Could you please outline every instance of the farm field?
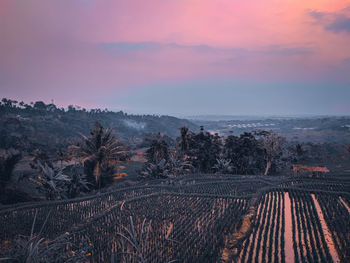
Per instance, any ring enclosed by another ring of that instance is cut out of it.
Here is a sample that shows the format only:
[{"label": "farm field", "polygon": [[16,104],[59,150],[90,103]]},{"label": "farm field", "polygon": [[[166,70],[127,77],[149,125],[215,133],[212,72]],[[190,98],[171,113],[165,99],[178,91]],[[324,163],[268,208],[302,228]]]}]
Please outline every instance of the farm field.
[{"label": "farm field", "polygon": [[0,0],[0,263],[312,263],[350,263],[350,1],[234,1],[230,0],[170,1],[158,0],[144,1],[116,0],[112,1]]},{"label": "farm field", "polygon": [[[4,252],[12,246],[17,235],[29,235],[35,218],[34,234],[40,232],[45,239],[52,240],[66,232],[69,237],[72,247],[79,247],[81,243],[87,240],[89,244],[89,262],[187,262],[350,262],[350,178],[338,175],[317,178],[301,177],[280,177],[208,175],[192,175],[175,179],[156,180],[124,188],[117,188],[113,191],[93,196],[65,201],[57,201],[21,204],[3,208],[0,212],[0,251]],[[131,246],[129,240],[133,242]]]}]

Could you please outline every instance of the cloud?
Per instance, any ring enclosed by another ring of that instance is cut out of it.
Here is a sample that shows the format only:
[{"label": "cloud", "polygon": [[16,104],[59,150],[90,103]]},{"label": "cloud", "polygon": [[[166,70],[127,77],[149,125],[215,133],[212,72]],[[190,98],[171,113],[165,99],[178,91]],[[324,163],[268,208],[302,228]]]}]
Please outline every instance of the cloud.
[{"label": "cloud", "polygon": [[[139,1],[129,0],[107,1],[85,0],[64,1],[60,0],[0,0],[0,95],[19,99],[30,100],[53,98],[65,104],[79,104],[85,107],[98,107],[98,101],[114,92],[118,94],[125,93],[135,86],[147,87],[153,83],[165,83],[207,78],[256,81],[258,87],[258,81],[297,81],[350,83],[349,67],[344,58],[350,57],[349,40],[344,17],[350,17],[349,9],[341,9],[349,5],[335,1],[289,1],[277,4],[272,0],[261,1],[255,0],[248,1],[206,0],[197,1],[179,0],[173,1],[155,0]],[[325,30],[314,30],[316,22],[321,27],[330,26]],[[200,92],[199,91],[188,97],[191,103]],[[344,18],[334,15],[328,10],[334,10]],[[313,20],[313,24],[306,24],[304,19]],[[330,34],[330,29],[339,34]],[[310,15],[305,13],[308,7],[310,11]],[[211,88],[215,91],[215,83]]]},{"label": "cloud", "polygon": [[348,6],[342,10],[344,11],[342,12],[350,12],[350,5]]},{"label": "cloud", "polygon": [[174,42],[170,43],[150,42],[112,42],[110,43],[101,43],[100,46],[101,49],[112,53],[124,53],[140,51],[159,51],[167,49],[178,49],[194,51],[199,52],[206,52],[210,53],[226,51],[240,50],[242,49],[226,49],[218,48],[206,45],[187,45],[179,44]]},{"label": "cloud", "polygon": [[309,13],[310,16],[315,19],[319,21],[323,19],[324,19],[324,18],[326,14],[325,12],[321,12],[314,10],[310,10]]},{"label": "cloud", "polygon": [[99,45],[101,49],[110,53],[115,54],[128,53],[141,51],[150,52],[160,51],[168,49],[176,49],[192,51],[202,53],[220,54],[251,55],[256,55],[260,54],[282,56],[303,55],[303,56],[312,54],[314,52],[312,48],[303,46],[291,47],[279,45],[270,45],[265,47],[253,49],[239,48],[229,48],[215,47],[207,45],[186,45],[175,43],[146,42],[113,42],[111,43],[102,43]]},{"label": "cloud", "polygon": [[154,42],[116,42],[112,43],[104,43],[100,44],[101,49],[102,49],[109,52],[125,53],[129,52],[142,51],[152,51],[159,50],[162,46],[161,44]]},{"label": "cloud", "polygon": [[346,15],[338,14],[340,15],[335,15],[335,17],[333,21],[328,25],[324,28],[327,30],[329,30],[336,33],[343,32],[345,32],[350,33],[350,17],[344,16]]},{"label": "cloud", "polygon": [[349,58],[345,58],[343,61],[344,64],[350,67],[350,56]]},{"label": "cloud", "polygon": [[314,49],[310,47],[305,47],[301,46],[295,47],[286,47],[278,45],[272,45],[270,46],[269,46],[260,51],[261,53],[277,55],[285,56],[300,55],[304,55],[302,56],[309,55],[310,55],[314,53]]},{"label": "cloud", "polygon": [[350,18],[346,13],[349,9],[350,11],[350,6],[348,6],[348,7],[342,10],[338,13],[334,12],[322,12],[315,10],[310,10],[308,13],[315,21],[318,24],[322,26],[325,30],[330,31],[334,33],[342,33],[340,32],[350,33]]}]

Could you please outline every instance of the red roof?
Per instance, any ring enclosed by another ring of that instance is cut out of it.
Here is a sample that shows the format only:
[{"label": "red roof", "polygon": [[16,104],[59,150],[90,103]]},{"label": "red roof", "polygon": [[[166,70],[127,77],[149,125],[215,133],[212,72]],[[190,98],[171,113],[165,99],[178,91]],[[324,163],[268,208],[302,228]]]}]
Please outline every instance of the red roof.
[{"label": "red roof", "polygon": [[293,165],[293,171],[303,171],[320,172],[329,172],[328,168],[324,166],[315,166],[299,165]]}]

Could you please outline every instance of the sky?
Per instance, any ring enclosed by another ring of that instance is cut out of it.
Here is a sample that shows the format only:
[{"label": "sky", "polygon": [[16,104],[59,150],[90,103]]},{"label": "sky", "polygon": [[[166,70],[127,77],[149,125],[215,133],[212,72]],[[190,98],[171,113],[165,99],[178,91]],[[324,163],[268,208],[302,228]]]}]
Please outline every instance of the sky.
[{"label": "sky", "polygon": [[90,108],[105,108],[135,113],[166,114],[180,116],[208,114],[235,115],[285,115],[308,114],[350,115],[350,1],[332,0],[183,0],[0,0],[0,96],[29,102],[41,100],[65,107],[70,104]]}]

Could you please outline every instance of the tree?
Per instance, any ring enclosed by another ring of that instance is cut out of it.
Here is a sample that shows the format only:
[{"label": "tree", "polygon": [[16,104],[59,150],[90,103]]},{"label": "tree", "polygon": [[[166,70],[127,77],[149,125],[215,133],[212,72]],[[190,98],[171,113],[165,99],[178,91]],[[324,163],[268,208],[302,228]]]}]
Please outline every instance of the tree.
[{"label": "tree", "polygon": [[[192,166],[188,159],[189,159],[184,150],[181,150],[181,142],[176,146],[178,147],[170,148],[170,147],[166,140],[168,138],[165,136],[161,136],[159,133],[156,138],[152,140],[148,150],[146,151],[146,155],[147,161],[144,166],[141,172],[141,176],[145,178],[165,178],[171,176],[175,177],[182,174],[186,173],[192,170]],[[187,133],[188,129],[185,127],[181,128]]]},{"label": "tree", "polygon": [[21,153],[18,151],[11,149],[6,151],[2,150],[0,152],[0,193],[3,194],[5,190],[5,189],[10,181],[15,167],[22,157]]},{"label": "tree", "polygon": [[15,108],[17,103],[18,103],[18,101],[4,98],[2,100],[3,105],[8,108]]},{"label": "tree", "polygon": [[104,129],[100,123],[96,122],[89,138],[81,134],[82,142],[78,145],[69,146],[75,156],[81,159],[84,166],[85,172],[88,177],[88,179],[96,188],[100,188],[113,180],[115,166],[122,158],[126,158],[129,153],[116,137],[112,135],[112,128]]},{"label": "tree", "polygon": [[141,172],[141,176],[144,178],[151,179],[156,179],[167,178],[170,173],[170,164],[163,159],[159,160],[161,161],[156,160],[153,162],[147,162],[143,168]]},{"label": "tree", "polygon": [[260,141],[265,151],[265,156],[266,166],[264,174],[265,176],[268,175],[269,171],[274,160],[281,154],[282,150],[283,138],[277,134],[272,132],[264,131],[259,131],[255,133],[257,134],[256,135],[260,137]]},{"label": "tree", "polygon": [[70,180],[68,183],[67,192],[68,199],[69,198],[74,198],[78,196],[83,192],[88,192],[90,189],[90,184],[87,179],[87,177],[84,173],[84,167],[79,163],[77,164],[67,166],[63,169],[63,173],[67,175]]},{"label": "tree", "polygon": [[178,142],[178,147],[179,147],[182,153],[186,153],[188,150],[189,146],[188,135],[189,129],[185,126],[184,126],[180,128],[181,137],[179,143]]},{"label": "tree", "polygon": [[63,170],[57,170],[47,165],[47,163],[42,163],[38,160],[37,167],[38,173],[36,177],[31,178],[31,181],[37,184],[39,191],[45,194],[47,200],[67,199],[68,197],[67,193],[69,184],[71,179],[67,175],[63,174]]},{"label": "tree", "polygon": [[302,161],[305,161],[307,157],[307,155],[306,153],[308,152],[303,145],[303,144],[298,143],[296,144],[291,144],[287,147],[286,151],[287,149],[289,157],[289,162],[296,163],[298,163]]},{"label": "tree", "polygon": [[[72,105],[68,105],[68,112],[75,112],[76,110],[76,108]],[[93,111],[92,109],[91,111]]]},{"label": "tree", "polygon": [[20,160],[22,158],[22,154],[18,151],[13,149],[7,150],[0,150],[0,202],[6,204],[11,204],[19,202],[25,202],[34,199],[30,196],[20,188],[18,186],[17,181],[23,178],[18,178],[15,181],[13,177],[13,171],[16,165]]},{"label": "tree", "polygon": [[169,165],[169,172],[172,176],[176,177],[183,174],[191,172],[193,167],[191,163],[188,159],[189,159],[187,155],[184,155],[176,150],[170,152]]},{"label": "tree", "polygon": [[42,101],[37,101],[36,103],[35,101],[34,108],[35,109],[41,111],[46,111],[46,109],[47,105]]},{"label": "tree", "polygon": [[169,159],[169,146],[161,136],[160,136],[155,140],[153,140],[151,144],[149,149],[146,152],[146,157],[149,163],[155,163],[160,161],[164,159],[166,163]]},{"label": "tree", "polygon": [[35,149],[32,154],[31,162],[30,163],[30,167],[33,169],[38,169],[39,166],[38,165],[39,163],[45,165],[46,165],[51,168],[53,168],[53,164],[50,159],[50,158],[47,153],[39,149]]},{"label": "tree", "polygon": [[263,150],[260,146],[258,141],[252,133],[245,132],[239,136],[231,135],[226,138],[224,148],[223,154],[223,158],[231,161],[232,168],[234,173],[239,174],[257,174],[262,170],[263,166]]},{"label": "tree", "polygon": [[232,170],[231,164],[231,160],[221,159],[217,159],[217,164],[215,165],[216,171],[216,173],[225,174],[230,173]]},{"label": "tree", "polygon": [[221,153],[222,147],[221,137],[217,134],[214,135],[208,132],[205,132],[202,125],[198,134],[189,131],[187,127],[183,127],[180,129],[181,137],[178,144],[179,152],[181,152],[183,158],[193,166],[197,171],[205,173],[211,172],[215,169],[216,161]]},{"label": "tree", "polygon": [[147,161],[144,166],[141,172],[141,176],[145,178],[166,178],[169,174],[171,166],[169,161],[171,160],[170,155],[169,146],[162,136],[158,134],[157,138],[152,140],[149,148],[146,152],[146,157]]}]

